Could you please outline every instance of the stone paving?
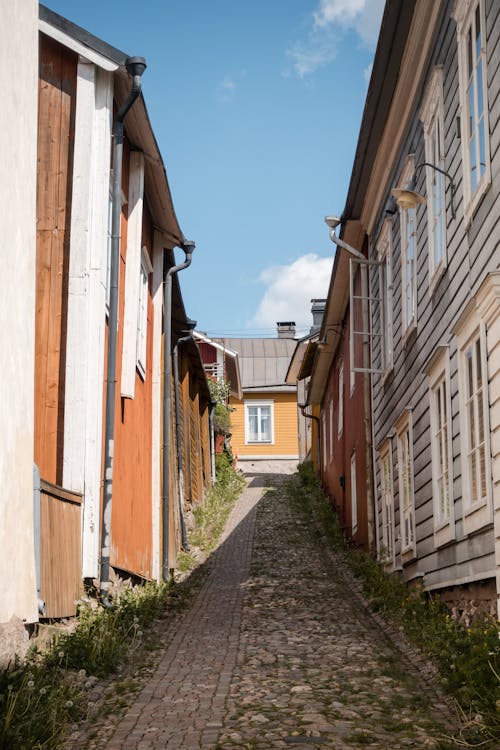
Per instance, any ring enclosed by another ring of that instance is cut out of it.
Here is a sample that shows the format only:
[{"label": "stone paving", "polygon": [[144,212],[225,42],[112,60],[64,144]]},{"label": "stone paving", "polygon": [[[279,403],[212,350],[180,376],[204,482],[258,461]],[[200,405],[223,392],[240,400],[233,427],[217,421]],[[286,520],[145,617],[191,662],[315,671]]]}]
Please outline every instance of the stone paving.
[{"label": "stone paving", "polygon": [[104,745],[109,750],[209,749],[213,750],[291,748],[330,748],[334,750],[368,747],[378,750],[448,746],[439,739],[450,729],[450,715],[446,703],[420,677],[416,668],[381,630],[362,605],[331,553],[325,549],[314,525],[287,501],[286,484],[289,478],[253,475],[232,513],[208,575],[188,610],[178,624],[151,678],[131,704]]}]

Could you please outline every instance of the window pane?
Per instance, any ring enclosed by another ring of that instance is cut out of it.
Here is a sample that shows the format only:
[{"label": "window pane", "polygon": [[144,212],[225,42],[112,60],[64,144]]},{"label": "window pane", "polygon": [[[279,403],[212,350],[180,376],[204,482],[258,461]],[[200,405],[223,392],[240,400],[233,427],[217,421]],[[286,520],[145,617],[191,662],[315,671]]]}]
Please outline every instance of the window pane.
[{"label": "window pane", "polygon": [[266,441],[271,441],[271,428],[270,407],[261,407],[260,430],[261,428],[261,440]]},{"label": "window pane", "polygon": [[467,74],[469,78],[472,73],[473,65],[472,42],[472,35],[470,27],[467,36]]}]

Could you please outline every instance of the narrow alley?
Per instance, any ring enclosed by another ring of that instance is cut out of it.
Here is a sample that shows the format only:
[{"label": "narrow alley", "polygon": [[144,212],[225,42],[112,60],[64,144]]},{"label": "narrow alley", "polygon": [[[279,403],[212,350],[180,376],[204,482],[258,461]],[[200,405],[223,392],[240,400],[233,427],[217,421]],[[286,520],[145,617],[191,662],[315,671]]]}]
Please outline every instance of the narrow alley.
[{"label": "narrow alley", "polygon": [[447,747],[442,738],[454,723],[448,709],[428,683],[421,682],[418,670],[377,627],[350,586],[348,574],[337,565],[332,552],[326,549],[314,525],[293,501],[293,476],[247,475],[248,484],[234,508],[203,585],[169,637],[169,645],[159,658],[155,673],[112,728],[91,740],[84,733],[67,747],[125,750],[261,748],[331,748],[337,750],[367,746],[382,750],[411,747]]}]

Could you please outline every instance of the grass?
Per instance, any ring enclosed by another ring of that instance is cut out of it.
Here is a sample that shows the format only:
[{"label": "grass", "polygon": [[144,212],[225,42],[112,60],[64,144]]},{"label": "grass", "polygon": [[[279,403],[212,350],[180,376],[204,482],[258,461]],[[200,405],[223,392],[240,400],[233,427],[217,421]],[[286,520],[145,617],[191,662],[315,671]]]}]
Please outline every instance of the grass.
[{"label": "grass", "polygon": [[352,547],[345,540],[336,517],[320,486],[319,480],[309,463],[299,467],[300,481],[290,485],[290,494],[294,503],[306,514],[315,518],[320,536],[342,556],[346,564],[362,582],[364,594],[371,608],[404,630],[409,640],[434,662],[439,671],[444,688],[456,701],[463,718],[463,728],[453,739],[454,745],[461,747],[500,748],[500,636],[497,623],[491,620],[478,621],[466,629],[454,621],[449,611],[437,597],[431,597],[418,587],[411,588],[396,576],[387,575],[380,564],[363,551]]},{"label": "grass", "polygon": [[[185,607],[202,574],[197,571],[181,584],[167,583],[148,583],[124,590],[109,608],[82,602],[78,612],[78,625],[70,632],[61,633],[42,654],[34,647],[22,664],[18,659],[8,669],[0,670],[0,750],[55,750],[60,747],[68,726],[85,718],[89,704],[87,696],[98,680],[107,677],[128,664],[135,669],[149,657],[149,652],[161,643],[161,639],[154,640],[150,629],[154,621],[174,614]],[[206,502],[195,510],[195,526],[189,544],[200,547],[207,555],[214,549],[229,513],[245,482],[235,473],[226,456],[218,457],[217,481],[207,494]],[[127,706],[127,696],[139,688],[136,679],[123,677],[115,683],[114,707]],[[192,571],[197,565],[196,559],[188,557],[184,562]]]}]

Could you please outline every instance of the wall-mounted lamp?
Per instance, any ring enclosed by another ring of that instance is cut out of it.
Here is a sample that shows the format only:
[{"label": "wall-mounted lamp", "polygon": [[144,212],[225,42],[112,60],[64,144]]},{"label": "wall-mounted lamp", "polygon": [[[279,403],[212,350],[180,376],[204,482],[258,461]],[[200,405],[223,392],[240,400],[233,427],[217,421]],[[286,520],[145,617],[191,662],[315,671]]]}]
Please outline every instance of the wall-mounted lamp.
[{"label": "wall-mounted lamp", "polygon": [[444,170],[429,162],[422,162],[416,166],[411,180],[405,188],[392,188],[391,193],[400,208],[405,209],[416,208],[416,204],[422,204],[426,203],[426,198],[415,190],[417,174],[422,167],[429,167],[442,174],[449,179],[451,188],[451,213],[453,220],[455,217],[455,209],[454,205],[455,187],[451,175]]}]

